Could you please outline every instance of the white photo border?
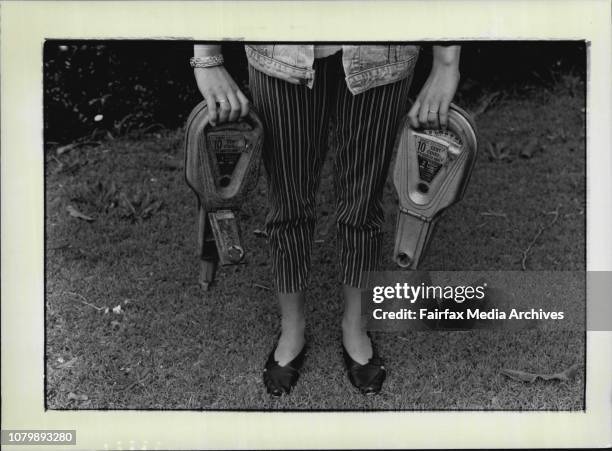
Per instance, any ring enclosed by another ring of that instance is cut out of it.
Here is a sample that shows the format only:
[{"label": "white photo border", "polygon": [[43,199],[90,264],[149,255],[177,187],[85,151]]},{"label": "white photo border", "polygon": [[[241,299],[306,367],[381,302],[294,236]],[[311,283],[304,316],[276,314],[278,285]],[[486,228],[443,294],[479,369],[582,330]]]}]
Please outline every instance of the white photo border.
[{"label": "white photo border", "polygon": [[44,366],[44,255],[43,88],[42,53],[45,39],[97,39],[294,40],[298,41],[319,40],[391,41],[456,40],[584,40],[588,41],[587,156],[587,270],[612,271],[612,231],[611,64],[610,2],[606,0],[545,0],[455,1],[419,0],[368,2],[352,1],[208,1],[130,1],[2,2],[0,30],[1,95],[2,273],[1,336],[2,350],[2,429],[77,429],[77,445],[64,449],[143,449],[242,448],[358,448],[597,447],[611,445],[612,332],[587,332],[586,411],[574,412],[415,412],[216,412],[164,411],[44,411]]}]

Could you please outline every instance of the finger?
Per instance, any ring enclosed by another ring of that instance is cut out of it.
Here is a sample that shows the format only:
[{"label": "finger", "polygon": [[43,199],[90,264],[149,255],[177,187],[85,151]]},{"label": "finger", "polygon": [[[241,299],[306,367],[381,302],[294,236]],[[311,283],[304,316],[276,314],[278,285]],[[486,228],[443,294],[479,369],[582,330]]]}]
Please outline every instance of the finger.
[{"label": "finger", "polygon": [[429,112],[428,115],[428,124],[429,128],[434,129],[439,129],[439,119],[438,112]]},{"label": "finger", "polygon": [[429,103],[425,103],[421,105],[419,112],[418,118],[419,122],[422,127],[427,127],[428,125],[428,121],[429,107],[430,109]]},{"label": "finger", "polygon": [[214,126],[216,125],[218,118],[216,101],[212,95],[208,93],[203,94],[207,104],[208,114],[208,120],[211,125]]},{"label": "finger", "polygon": [[236,95],[240,103],[241,111],[240,115],[241,117],[245,117],[248,113],[249,109],[249,101],[243,93],[239,90],[237,90]]},{"label": "finger", "polygon": [[448,116],[449,102],[447,101],[443,101],[440,106],[439,114],[439,118],[440,126],[442,130],[446,130],[448,125]]},{"label": "finger", "polygon": [[231,91],[227,93],[227,98],[229,102],[230,106],[229,119],[232,122],[237,120],[241,111],[241,107],[236,95],[232,92]]},{"label": "finger", "polygon": [[420,106],[420,101],[418,100],[416,101],[415,101],[410,110],[408,114],[410,126],[414,128],[419,128],[418,113]]},{"label": "finger", "polygon": [[439,113],[437,108],[435,107],[430,106],[430,109],[428,110],[427,117],[427,126],[433,129],[438,129],[439,127],[439,121],[438,117]]},{"label": "finger", "polygon": [[227,98],[223,98],[221,99],[217,99],[217,103],[219,104],[219,123],[223,123],[227,121],[229,117],[229,114],[231,110],[231,106]]}]

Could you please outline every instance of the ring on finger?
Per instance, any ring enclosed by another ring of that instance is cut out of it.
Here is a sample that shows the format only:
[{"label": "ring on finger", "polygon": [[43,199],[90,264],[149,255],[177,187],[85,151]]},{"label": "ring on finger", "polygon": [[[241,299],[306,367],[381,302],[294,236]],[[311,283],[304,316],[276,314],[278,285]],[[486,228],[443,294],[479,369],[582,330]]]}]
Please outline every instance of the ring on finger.
[{"label": "ring on finger", "polygon": [[430,110],[429,109],[428,114],[439,114],[437,113],[439,112]]}]

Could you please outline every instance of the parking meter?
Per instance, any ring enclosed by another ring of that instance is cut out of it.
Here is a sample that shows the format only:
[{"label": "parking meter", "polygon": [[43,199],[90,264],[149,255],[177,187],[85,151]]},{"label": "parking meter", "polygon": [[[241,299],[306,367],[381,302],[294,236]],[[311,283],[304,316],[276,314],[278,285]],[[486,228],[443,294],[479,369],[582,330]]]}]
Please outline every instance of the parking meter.
[{"label": "parking meter", "polygon": [[214,278],[218,263],[225,266],[244,262],[245,252],[240,235],[240,229],[237,213],[255,187],[258,178],[260,157],[263,141],[263,124],[251,107],[248,115],[239,121],[221,124],[213,127],[208,121],[208,110],[206,102],[202,101],[192,111],[187,121],[185,139],[185,174],[186,182],[196,194],[198,201],[198,244],[201,263],[200,282],[204,289],[208,289]]},{"label": "parking meter", "polygon": [[399,201],[399,209],[395,235],[394,260],[401,268],[416,269],[426,249],[437,222],[444,211],[462,198],[470,178],[476,158],[478,147],[477,133],[473,122],[467,113],[452,103],[449,109],[447,130],[415,130],[410,126],[407,115],[402,121],[396,141],[396,157],[393,178]]}]

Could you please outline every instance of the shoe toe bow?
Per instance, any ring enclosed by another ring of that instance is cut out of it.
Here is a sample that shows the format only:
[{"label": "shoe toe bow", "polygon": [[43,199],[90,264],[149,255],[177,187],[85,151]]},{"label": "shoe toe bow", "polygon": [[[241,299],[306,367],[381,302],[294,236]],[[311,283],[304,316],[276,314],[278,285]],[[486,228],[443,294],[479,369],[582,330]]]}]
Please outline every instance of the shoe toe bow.
[{"label": "shoe toe bow", "polygon": [[266,362],[263,374],[264,383],[269,394],[274,397],[279,397],[284,394],[288,394],[298,381],[300,373],[299,372],[303,364],[305,353],[305,346],[296,357],[286,365],[282,366],[275,360],[273,349]]},{"label": "shoe toe bow", "polygon": [[360,364],[351,358],[343,345],[343,353],[345,364],[351,384],[357,388],[362,394],[371,395],[376,394],[380,392],[384,381],[386,377],[386,369],[382,360],[373,347],[373,356],[364,365]]}]

